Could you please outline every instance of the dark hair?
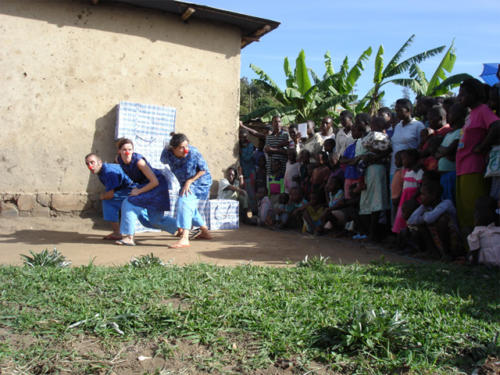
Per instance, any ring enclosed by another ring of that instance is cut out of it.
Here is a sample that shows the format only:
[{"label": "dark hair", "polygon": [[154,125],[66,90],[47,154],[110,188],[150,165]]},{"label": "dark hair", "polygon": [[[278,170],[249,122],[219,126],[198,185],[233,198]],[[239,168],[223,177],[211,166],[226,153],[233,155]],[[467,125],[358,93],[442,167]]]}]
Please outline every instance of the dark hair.
[{"label": "dark hair", "polygon": [[430,96],[422,96],[418,98],[417,99],[417,100],[420,104],[425,106],[427,107],[431,107],[435,105],[436,105],[436,99]]},{"label": "dark hair", "polygon": [[406,98],[401,98],[396,101],[396,106],[398,105],[406,109],[411,113],[413,109],[413,106],[410,100]]},{"label": "dark hair", "polygon": [[366,124],[364,125],[369,125],[370,123],[370,115],[366,113],[358,113],[355,118],[355,122],[360,122]]},{"label": "dark hair", "polygon": [[333,138],[329,138],[324,141],[324,146],[327,143],[333,143],[333,149],[336,145],[336,143],[334,139]]},{"label": "dark hair", "polygon": [[429,171],[424,171],[422,179],[422,184],[429,182],[435,183],[440,183],[440,178],[441,176],[439,172],[435,170],[427,170]]},{"label": "dark hair", "polygon": [[181,133],[176,133],[172,132],[171,134],[170,132],[171,138],[169,144],[170,147],[172,148],[176,148],[182,143],[185,141],[188,141],[189,143],[189,140],[185,134]]},{"label": "dark hair", "polygon": [[429,116],[429,114],[435,114],[439,116],[440,117],[446,117],[446,112],[445,108],[441,105],[433,105],[429,110],[427,115]]},{"label": "dark hair", "polygon": [[485,103],[486,101],[487,96],[484,87],[483,83],[476,79],[472,78],[463,81],[460,86],[461,89],[465,89],[474,99],[476,101],[480,103]]},{"label": "dark hair", "polygon": [[354,120],[354,118],[353,113],[347,110],[344,110],[340,113],[339,117],[346,117],[352,119],[350,120]]},{"label": "dark hair", "polygon": [[408,149],[404,150],[404,155],[405,155],[410,158],[416,162],[418,162],[420,156],[418,150],[413,148]]},{"label": "dark hair", "polygon": [[397,161],[399,157],[399,162],[400,164],[402,161],[402,154],[403,154],[405,150],[400,150],[396,152],[394,156],[395,161]]},{"label": "dark hair", "polygon": [[85,160],[90,157],[93,156],[97,158],[97,159],[102,161],[101,156],[100,158],[97,154],[93,153],[90,153],[86,155],[84,159]]},{"label": "dark hair", "polygon": [[[379,116],[375,116],[371,118],[371,125],[374,125],[378,128],[382,129],[382,130],[386,128],[386,123],[383,117]],[[374,130],[373,127],[374,126],[372,126],[372,130]]]},{"label": "dark hair", "polygon": [[131,147],[134,147],[134,145],[132,140],[127,138],[120,138],[117,142],[117,149],[120,150],[125,144],[129,144],[133,146]]},{"label": "dark hair", "polygon": [[436,198],[440,198],[443,192],[443,189],[439,181],[431,180],[428,181],[424,183],[423,182],[421,189],[425,188],[431,196]]},{"label": "dark hair", "polygon": [[475,213],[474,211],[475,224],[479,226],[486,226],[493,223],[497,220],[497,215],[495,211],[497,207],[497,201],[493,198],[488,196],[484,196],[477,199],[475,203]]},{"label": "dark hair", "polygon": [[445,97],[442,103],[443,106],[446,110],[446,108],[450,108],[453,104],[457,103],[457,98],[453,96],[449,96],[451,97]]},{"label": "dark hair", "polygon": [[[460,102],[456,102],[450,107],[449,111],[449,115],[450,125],[455,126],[455,122],[456,120],[460,120],[462,126],[464,121],[468,114],[468,108],[461,103]],[[451,117],[453,116],[454,118]],[[453,119],[453,124],[452,122]]]},{"label": "dark hair", "polygon": [[382,107],[377,111],[379,112],[377,112],[379,116],[385,113],[389,115],[390,117],[392,114],[392,112],[390,108],[386,107]]}]

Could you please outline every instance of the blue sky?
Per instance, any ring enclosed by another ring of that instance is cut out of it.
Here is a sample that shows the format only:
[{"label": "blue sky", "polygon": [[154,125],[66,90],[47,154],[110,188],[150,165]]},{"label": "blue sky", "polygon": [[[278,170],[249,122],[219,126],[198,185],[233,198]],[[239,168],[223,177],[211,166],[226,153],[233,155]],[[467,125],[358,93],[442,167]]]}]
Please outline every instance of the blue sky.
[{"label": "blue sky", "polygon": [[[241,55],[241,77],[258,78],[249,67],[250,63],[258,66],[271,76],[278,85],[285,87],[285,77],[283,71],[283,60],[286,55],[294,66],[299,50],[304,49],[308,66],[321,76],[325,71],[323,57],[326,51],[330,52],[336,71],[346,55],[353,64],[365,49],[371,46],[373,51],[362,76],[358,81],[357,94],[362,97],[371,87],[375,54],[380,44],[384,46],[386,63],[412,34],[416,35],[413,43],[404,56],[409,57],[422,51],[443,45],[449,46],[454,38],[457,58],[452,74],[467,73],[477,78],[482,73],[482,63],[500,62],[500,0],[431,0],[408,1],[384,0],[380,1],[366,0],[321,0],[299,1],[270,0],[262,1],[200,0],[196,3],[278,21],[282,24],[275,30],[263,37],[260,42],[255,42],[244,48]],[[394,85],[386,85],[385,105],[389,105],[402,95],[402,88]],[[420,64],[429,79],[442,58],[442,54]]]}]

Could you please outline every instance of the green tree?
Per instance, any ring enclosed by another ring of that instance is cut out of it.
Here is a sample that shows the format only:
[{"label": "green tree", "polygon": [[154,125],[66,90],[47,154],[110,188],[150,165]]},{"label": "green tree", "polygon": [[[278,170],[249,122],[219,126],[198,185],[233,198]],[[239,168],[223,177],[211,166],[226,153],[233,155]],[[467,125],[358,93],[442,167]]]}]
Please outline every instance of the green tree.
[{"label": "green tree", "polygon": [[248,114],[257,108],[264,106],[270,105],[277,104],[277,102],[274,98],[272,92],[269,90],[259,82],[254,80],[250,80],[246,77],[242,77],[240,80],[240,117]]},{"label": "green tree", "polygon": [[[360,102],[358,108],[363,108],[372,114],[376,113],[380,106],[380,102],[386,91],[381,90],[383,86],[396,80],[394,77],[404,73],[409,70],[412,66],[440,53],[444,50],[445,46],[438,47],[417,54],[400,62],[404,53],[413,41],[415,35],[412,35],[403,45],[390,60],[388,64],[384,67],[384,48],[380,44],[375,60],[375,69],[373,79],[374,86],[370,89]],[[416,80],[416,78],[409,78],[409,80]]]},{"label": "green tree", "polygon": [[439,96],[449,94],[452,89],[458,87],[463,80],[473,77],[468,74],[463,73],[446,77],[446,72],[450,73],[453,69],[456,59],[454,44],[453,40],[450,46],[437,67],[430,80],[427,79],[425,74],[416,63],[411,66],[410,71],[410,78],[396,79],[392,81],[394,83],[410,89],[418,96]]},{"label": "green tree", "polygon": [[[334,113],[338,105],[348,107],[356,100],[356,96],[353,94],[356,82],[364,68],[363,62],[367,60],[371,53],[371,48],[368,48],[358,59],[356,63],[350,69],[347,56],[338,73],[334,72],[333,65],[329,53],[325,53],[325,63],[326,71],[321,80],[306,64],[305,53],[301,50],[296,60],[295,69],[291,67],[288,58],[285,58],[283,67],[286,78],[286,89],[282,90],[263,70],[253,64],[249,65],[259,77],[258,81],[270,91],[276,100],[275,104],[262,105],[247,115],[242,117],[243,122],[253,118],[260,118],[265,122],[269,122],[274,115],[280,115],[284,124],[307,121],[311,119],[316,121],[325,116]],[[314,84],[310,82],[312,76]]]}]

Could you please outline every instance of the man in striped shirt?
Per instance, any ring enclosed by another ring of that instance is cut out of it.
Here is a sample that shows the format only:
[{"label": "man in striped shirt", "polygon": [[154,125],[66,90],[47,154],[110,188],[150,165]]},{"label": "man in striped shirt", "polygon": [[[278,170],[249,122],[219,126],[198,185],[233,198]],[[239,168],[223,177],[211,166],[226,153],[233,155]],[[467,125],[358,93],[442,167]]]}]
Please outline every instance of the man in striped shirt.
[{"label": "man in striped shirt", "polygon": [[274,116],[272,119],[272,133],[266,137],[264,151],[267,155],[267,162],[266,164],[267,174],[270,175],[271,169],[271,164],[272,160],[276,160],[280,162],[280,169],[282,170],[282,174],[284,175],[286,166],[287,158],[287,148],[289,144],[289,134],[281,128],[281,120],[280,116]]}]

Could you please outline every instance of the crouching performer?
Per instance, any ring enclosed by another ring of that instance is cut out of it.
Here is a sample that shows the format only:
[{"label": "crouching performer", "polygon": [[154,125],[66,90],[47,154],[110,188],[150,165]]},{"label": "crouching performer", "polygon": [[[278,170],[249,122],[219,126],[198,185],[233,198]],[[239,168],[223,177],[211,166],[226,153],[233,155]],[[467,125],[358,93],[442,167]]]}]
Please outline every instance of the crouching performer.
[{"label": "crouching performer", "polygon": [[120,165],[116,164],[103,163],[101,158],[93,152],[85,156],[85,163],[92,174],[97,175],[99,179],[105,188],[105,192],[100,194],[100,198],[102,202],[103,219],[111,223],[112,231],[113,232],[102,238],[106,240],[121,240],[119,214],[123,202],[135,186],[134,182],[125,174]]},{"label": "crouching performer", "polygon": [[147,209],[147,214],[151,228],[161,229],[174,235],[177,229],[175,217],[166,216],[164,212],[170,210],[170,204],[167,178],[160,170],[154,169],[142,155],[134,152],[133,142],[129,139],[123,138],[118,143],[118,161],[123,170],[128,177],[137,184],[137,187],[132,189],[128,198],[123,201],[121,210],[122,216],[120,226],[120,231],[122,236],[121,240],[115,241],[119,245],[123,245],[134,246],[135,223],[140,216],[143,209]]}]

